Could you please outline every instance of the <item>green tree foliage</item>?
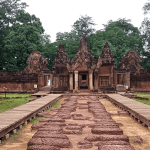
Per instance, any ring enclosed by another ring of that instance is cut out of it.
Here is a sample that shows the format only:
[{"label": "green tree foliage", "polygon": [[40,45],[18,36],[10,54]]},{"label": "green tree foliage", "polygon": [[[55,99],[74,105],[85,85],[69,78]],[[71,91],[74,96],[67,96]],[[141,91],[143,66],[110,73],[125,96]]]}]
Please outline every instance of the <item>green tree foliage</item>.
[{"label": "green tree foliage", "polygon": [[[142,60],[142,66],[147,70],[149,70],[150,68],[150,22],[149,18],[146,17],[141,24],[140,30],[143,35],[141,36],[143,36],[142,40],[143,44],[145,47],[145,51],[143,52],[144,58]],[[150,2],[149,2],[145,4],[143,8],[144,14],[145,15],[149,13],[150,9]]]},{"label": "green tree foliage", "polygon": [[95,29],[92,28],[92,25],[96,25],[94,22],[93,24],[92,17],[90,17],[86,15],[85,16],[81,16],[81,18],[78,18],[80,19],[76,21],[72,26],[73,30],[72,28],[72,31],[75,31],[80,38],[80,40],[82,36],[84,33],[87,37],[88,36],[94,33]]},{"label": "green tree foliage", "polygon": [[[111,49],[114,56],[115,61],[115,65],[116,65],[118,69],[119,66],[119,60],[120,62],[124,54],[128,52],[129,50],[134,49],[138,52],[140,56],[143,56],[143,52],[144,50],[143,48],[142,37],[138,28],[133,26],[132,24],[128,23],[129,20],[122,19],[118,19],[118,21],[114,21],[110,20],[107,25],[104,25],[105,29],[104,30],[101,34],[99,34],[104,41],[103,44],[103,46],[106,41],[111,44],[109,44]],[[96,39],[93,41],[96,42]]]},{"label": "green tree foliage", "polygon": [[4,51],[3,52],[5,44],[4,43],[4,38],[8,35],[10,30],[9,31],[9,26],[12,22],[12,18],[14,18],[16,14],[19,9],[22,10],[29,6],[25,3],[19,3],[21,4],[17,3],[21,0],[1,0],[0,3],[0,7],[1,5],[0,10],[0,54],[1,52],[0,59],[0,70],[3,70],[3,66],[5,62]]},{"label": "green tree foliage", "polygon": [[43,51],[42,38],[40,35],[44,33],[44,30],[40,21],[40,19],[35,17],[35,15],[31,15],[23,10],[18,10],[17,15],[16,13],[16,18],[13,19],[13,24],[11,28],[10,26],[9,33],[5,38],[4,41],[5,45],[4,48],[5,54],[5,58],[7,58],[7,60],[4,66],[6,69],[7,70],[12,71],[16,71],[17,67],[19,69],[17,70],[22,70],[27,66],[26,61],[32,50],[40,50],[41,53]]}]

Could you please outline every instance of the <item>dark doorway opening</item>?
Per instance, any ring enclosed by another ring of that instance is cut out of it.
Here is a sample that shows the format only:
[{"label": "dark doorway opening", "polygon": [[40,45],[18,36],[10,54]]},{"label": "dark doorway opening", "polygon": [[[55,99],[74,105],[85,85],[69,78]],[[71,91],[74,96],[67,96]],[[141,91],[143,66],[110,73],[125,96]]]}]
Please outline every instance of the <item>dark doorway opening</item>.
[{"label": "dark doorway opening", "polygon": [[121,74],[117,74],[117,84],[122,84],[121,81]]},{"label": "dark doorway opening", "polygon": [[86,80],[86,75],[82,75],[82,80]]},{"label": "dark doorway opening", "polygon": [[80,89],[88,89],[88,86],[80,86]]}]

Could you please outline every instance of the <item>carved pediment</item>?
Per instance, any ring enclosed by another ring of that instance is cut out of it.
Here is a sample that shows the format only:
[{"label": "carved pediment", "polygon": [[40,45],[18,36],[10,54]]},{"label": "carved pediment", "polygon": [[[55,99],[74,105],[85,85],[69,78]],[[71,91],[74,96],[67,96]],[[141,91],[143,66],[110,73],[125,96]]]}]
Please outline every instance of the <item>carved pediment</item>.
[{"label": "carved pediment", "polygon": [[38,71],[47,70],[48,70],[47,65],[48,63],[44,56],[39,52],[39,51],[36,50],[32,51],[32,52],[29,56],[26,62],[28,65],[24,70],[25,72],[30,73],[38,73]]},{"label": "carved pediment", "polygon": [[[77,68],[77,66],[82,66],[83,61],[84,63],[86,68],[89,69],[93,68],[94,62],[94,58],[91,51],[88,46],[88,44],[85,38],[85,34],[84,33],[82,40],[81,38],[77,53],[76,54],[72,60],[71,61],[71,65],[75,67],[73,67],[74,69]],[[81,67],[79,67],[79,68],[83,68]]]},{"label": "carved pediment", "polygon": [[142,60],[138,54],[134,49],[132,49],[125,54],[124,55],[121,61],[120,62],[120,68],[123,69],[128,69],[132,72],[131,73],[139,72],[137,71],[144,68],[140,65],[142,61]]},{"label": "carved pediment", "polygon": [[108,43],[106,41],[105,47],[104,45],[104,50],[103,50],[101,55],[98,57],[102,57],[101,58],[102,63],[113,63],[114,65],[114,58],[110,48],[109,47]]}]

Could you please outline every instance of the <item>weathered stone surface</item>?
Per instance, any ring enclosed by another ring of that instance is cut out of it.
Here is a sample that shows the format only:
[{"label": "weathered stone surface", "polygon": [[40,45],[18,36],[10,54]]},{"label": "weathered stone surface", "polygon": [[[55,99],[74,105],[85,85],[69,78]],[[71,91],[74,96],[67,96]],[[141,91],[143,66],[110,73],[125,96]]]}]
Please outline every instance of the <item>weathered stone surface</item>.
[{"label": "weathered stone surface", "polygon": [[132,49],[125,54],[124,55],[122,58],[123,59],[119,62],[120,64],[120,68],[123,69],[129,69],[131,73],[131,74],[135,74],[137,71],[137,74],[139,70],[142,69],[142,70],[144,69],[141,65],[142,59],[137,52],[133,49]]},{"label": "weathered stone surface", "polygon": [[123,141],[101,141],[96,144],[94,145],[97,146],[99,146],[97,147],[104,145],[129,145],[129,142]]},{"label": "weathered stone surface", "polygon": [[91,142],[87,141],[81,141],[77,143],[79,144],[78,145],[91,144],[93,144]]},{"label": "weathered stone surface", "polygon": [[35,145],[45,145],[54,146],[62,148],[72,148],[72,145],[68,139],[63,139],[49,138],[33,138],[28,142],[28,146]]},{"label": "weathered stone surface", "polygon": [[43,131],[39,131],[37,132],[36,132],[32,138],[56,138],[60,139],[58,138],[63,139],[68,139],[68,137],[66,135],[62,134],[57,134],[49,132],[50,133]]},{"label": "weathered stone surface", "polygon": [[40,128],[43,127],[44,124],[39,123],[35,123],[31,126],[32,130],[35,130]]},{"label": "weathered stone surface", "polygon": [[85,142],[86,140],[91,142],[98,141],[99,141],[99,136],[91,135],[88,136],[84,138]]},{"label": "weathered stone surface", "polygon": [[96,128],[92,128],[91,131],[93,134],[103,134],[116,135],[122,135],[123,134],[123,130],[119,128],[104,128],[94,127]]},{"label": "weathered stone surface", "polygon": [[44,125],[58,126],[66,126],[66,123],[64,122],[49,122]]},{"label": "weathered stone surface", "polygon": [[97,128],[119,128],[119,125],[115,124],[89,124],[88,127]]},{"label": "weathered stone surface", "polygon": [[82,134],[82,131],[80,130],[73,130],[69,131],[63,131],[63,134]]},{"label": "weathered stone surface", "polygon": [[26,149],[29,150],[61,150],[59,147],[46,145],[33,145],[31,146],[30,146]]},{"label": "weathered stone surface", "polygon": [[133,136],[129,138],[131,139],[130,140],[134,143],[139,143],[139,144],[143,143],[143,139],[139,136]]},{"label": "weathered stone surface", "polygon": [[129,142],[129,137],[125,135],[101,135],[98,137],[99,141],[124,141]]},{"label": "weathered stone surface", "polygon": [[47,65],[48,63],[46,59],[39,51],[35,50],[33,50],[31,54],[29,56],[26,62],[28,65],[24,70],[25,72],[30,73],[38,73],[38,71],[47,70],[48,70]]},{"label": "weathered stone surface", "polygon": [[39,128],[39,131],[56,131],[61,133],[63,130],[61,127],[57,126],[50,126],[52,127],[49,126],[47,127],[45,127]]},{"label": "weathered stone surface", "polygon": [[41,122],[49,122],[51,118],[48,117],[47,119],[46,117],[38,121]]},{"label": "weathered stone surface", "polygon": [[71,130],[82,130],[82,127],[80,126],[68,126],[64,129]]},{"label": "weathered stone surface", "polygon": [[[54,66],[53,67],[55,70],[55,74],[60,74],[66,71],[67,69],[67,63],[70,63],[70,58],[69,58],[62,42],[61,42],[57,51],[57,54],[54,61]],[[59,69],[60,68],[62,69]]]},{"label": "weathered stone surface", "polygon": [[98,150],[135,150],[134,147],[133,147],[129,145],[103,145],[103,146],[98,148]]}]

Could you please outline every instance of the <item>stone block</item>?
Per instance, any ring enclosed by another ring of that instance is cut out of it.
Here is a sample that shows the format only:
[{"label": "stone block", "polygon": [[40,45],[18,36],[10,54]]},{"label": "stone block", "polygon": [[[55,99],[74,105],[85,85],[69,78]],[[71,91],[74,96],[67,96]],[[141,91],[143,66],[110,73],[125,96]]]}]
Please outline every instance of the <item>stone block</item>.
[{"label": "stone block", "polygon": [[15,128],[12,132],[13,134],[17,132],[17,130]]},{"label": "stone block", "polygon": [[5,139],[7,140],[9,137],[9,133],[5,135],[4,138]]}]

